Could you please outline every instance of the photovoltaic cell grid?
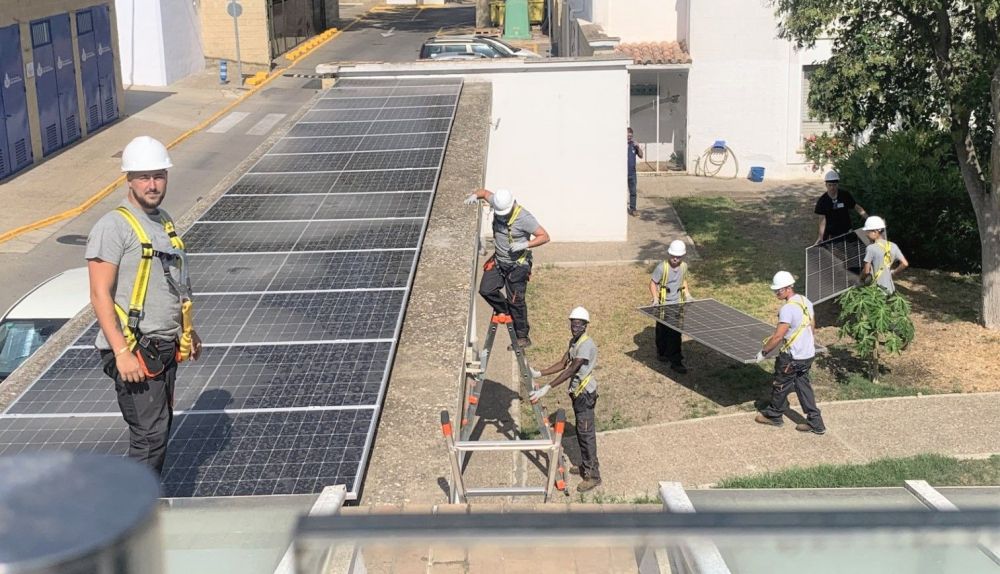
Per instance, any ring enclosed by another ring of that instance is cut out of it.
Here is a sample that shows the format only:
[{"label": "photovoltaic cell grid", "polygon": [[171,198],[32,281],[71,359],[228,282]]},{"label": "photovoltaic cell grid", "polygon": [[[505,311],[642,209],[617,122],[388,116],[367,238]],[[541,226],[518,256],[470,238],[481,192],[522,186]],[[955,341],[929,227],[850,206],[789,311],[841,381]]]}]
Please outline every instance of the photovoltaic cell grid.
[{"label": "photovoltaic cell grid", "polygon": [[870,242],[862,231],[858,230],[844,235],[827,240],[806,249],[805,296],[815,304],[836,297],[851,287],[859,284],[860,275],[864,265],[864,257],[867,246]]},{"label": "photovoltaic cell grid", "polygon": [[[712,299],[705,299],[670,305],[639,307],[640,312],[667,326],[688,336],[702,344],[742,363],[754,363],[761,348],[763,339],[774,333],[775,325],[766,323],[742,312]],[[778,355],[776,350],[767,356],[771,357]],[[817,346],[817,353],[822,348]]]},{"label": "photovoltaic cell grid", "polygon": [[[328,92],[184,234],[196,291],[196,323],[206,344],[200,360],[179,366],[175,396],[175,419],[162,482],[166,496],[218,496],[314,493],[331,484],[345,484],[353,497],[360,488],[408,294],[461,85],[460,79],[344,80]],[[98,331],[94,323],[0,417],[0,455],[44,448],[123,454],[128,448],[128,431],[118,411],[114,387],[92,342]]]}]

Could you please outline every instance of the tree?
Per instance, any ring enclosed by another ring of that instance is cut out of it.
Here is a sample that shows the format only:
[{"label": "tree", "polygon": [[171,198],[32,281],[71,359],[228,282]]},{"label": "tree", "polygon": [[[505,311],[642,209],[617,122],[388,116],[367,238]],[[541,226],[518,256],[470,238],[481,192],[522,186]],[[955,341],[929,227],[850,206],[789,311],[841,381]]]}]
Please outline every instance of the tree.
[{"label": "tree", "polygon": [[913,340],[915,333],[914,327],[910,318],[910,304],[897,293],[887,296],[880,286],[873,284],[853,287],[842,294],[838,299],[841,309],[838,320],[841,324],[839,331],[839,337],[849,336],[853,339],[856,352],[864,359],[869,361],[871,382],[878,384],[879,380],[879,361],[880,351],[884,350],[890,354],[899,354]]},{"label": "tree", "polygon": [[819,38],[833,38],[832,57],[813,74],[810,80],[810,107],[834,121],[849,136],[870,130],[877,137],[895,126],[910,127],[924,126],[947,130],[959,162],[961,174],[976,215],[982,251],[982,285],[981,316],[984,327],[1000,330],[1000,129],[1000,13],[1000,0],[772,0],[780,21],[779,36],[791,40],[799,47],[813,47]]}]

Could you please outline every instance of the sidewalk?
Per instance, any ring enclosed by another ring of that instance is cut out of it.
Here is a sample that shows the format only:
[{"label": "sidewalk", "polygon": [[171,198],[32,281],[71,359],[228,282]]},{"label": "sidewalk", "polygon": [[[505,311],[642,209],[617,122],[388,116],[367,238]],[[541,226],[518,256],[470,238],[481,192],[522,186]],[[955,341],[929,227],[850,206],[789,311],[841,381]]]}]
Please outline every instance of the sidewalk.
[{"label": "sidewalk", "polygon": [[829,432],[822,436],[798,432],[787,416],[782,429],[755,424],[752,412],[604,432],[597,435],[603,480],[602,494],[630,498],[643,495],[654,495],[659,481],[678,481],[689,487],[713,484],[724,478],[784,469],[795,466],[805,467],[826,464],[863,463],[886,457],[904,457],[925,453],[964,457],[978,457],[1000,452],[1000,393],[938,395],[825,403],[820,405]]},{"label": "sidewalk", "polygon": [[[252,86],[239,87],[235,83],[219,84],[217,68],[211,67],[165,87],[134,86],[126,88],[121,120],[51,157],[37,162],[34,166],[4,182],[0,187],[4,208],[0,213],[0,235],[77,207],[115,182],[120,174],[120,154],[125,145],[137,135],[150,135],[168,145],[213,121],[242,97],[253,91]],[[26,253],[57,231],[71,218],[22,234],[0,243],[0,253]],[[289,67],[303,73],[311,73],[316,64],[328,60],[331,47],[337,41],[335,37]],[[341,25],[345,26],[376,3],[370,0],[341,10]],[[288,62],[281,56],[274,71],[280,76]]]}]

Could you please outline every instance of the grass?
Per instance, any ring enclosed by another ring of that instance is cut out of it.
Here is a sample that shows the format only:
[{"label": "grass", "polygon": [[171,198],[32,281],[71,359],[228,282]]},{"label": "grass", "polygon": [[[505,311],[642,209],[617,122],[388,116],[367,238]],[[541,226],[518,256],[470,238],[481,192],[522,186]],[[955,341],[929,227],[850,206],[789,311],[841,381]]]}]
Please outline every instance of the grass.
[{"label": "grass", "polygon": [[866,376],[856,373],[849,373],[844,381],[840,382],[833,387],[835,393],[834,400],[845,400],[868,399],[907,396],[912,396],[916,394],[931,394],[935,391],[928,388],[920,387],[896,386],[891,379],[883,379],[877,384],[869,380]]},{"label": "grass", "polygon": [[608,495],[598,492],[591,494],[578,492],[576,495],[576,502],[582,503],[603,504],[662,504],[662,500],[657,496],[651,496],[647,493],[629,498],[616,495]]},{"label": "grass", "polygon": [[710,401],[703,399],[690,398],[685,400],[685,406],[688,411],[683,418],[687,419],[700,418],[713,415],[718,414],[719,410],[716,404]]},{"label": "grass", "polygon": [[633,426],[632,421],[617,408],[613,408],[610,416],[606,419],[603,418],[597,421],[596,428],[598,432],[627,428]]},{"label": "grass", "polygon": [[1000,485],[1000,455],[994,455],[987,459],[975,460],[962,460],[934,454],[924,454],[906,458],[889,458],[877,460],[867,464],[823,465],[805,468],[792,468],[787,470],[723,479],[716,488],[838,488],[861,487],[902,487],[904,480],[925,480],[935,486],[985,486]]}]

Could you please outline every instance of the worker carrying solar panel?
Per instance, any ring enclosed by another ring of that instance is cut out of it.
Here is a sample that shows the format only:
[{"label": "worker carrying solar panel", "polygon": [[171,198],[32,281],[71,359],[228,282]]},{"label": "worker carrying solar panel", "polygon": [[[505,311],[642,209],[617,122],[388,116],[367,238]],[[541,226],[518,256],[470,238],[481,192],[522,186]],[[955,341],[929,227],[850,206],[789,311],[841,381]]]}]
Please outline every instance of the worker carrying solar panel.
[{"label": "worker carrying solar panel", "polygon": [[795,279],[788,271],[779,271],[774,276],[770,287],[777,298],[783,302],[778,314],[778,323],[773,334],[764,340],[762,348],[757,357],[758,362],[763,361],[766,355],[778,347],[780,351],[775,361],[770,404],[754,418],[757,423],[779,427],[784,425],[783,417],[789,407],[788,396],[794,390],[807,417],[807,422],[797,424],[795,430],[823,435],[826,430],[820,411],[817,406],[809,375],[816,352],[813,329],[815,315],[812,304],[805,296],[794,293]]},{"label": "worker carrying solar panel", "polygon": [[867,213],[863,207],[859,205],[848,191],[839,189],[839,172],[830,169],[825,175],[826,192],[818,198],[813,212],[819,216],[817,244],[825,240],[843,235],[850,232],[854,229],[851,222],[850,210],[854,210],[863,218],[867,217]]},{"label": "worker carrying solar panel", "polygon": [[[479,289],[480,295],[491,305],[496,315],[511,315],[517,340],[516,344],[522,348],[530,347],[528,311],[525,295],[532,268],[532,249],[550,241],[549,235],[532,214],[516,202],[510,190],[502,189],[494,192],[484,189],[480,189],[466,197],[465,203],[471,205],[483,200],[487,201],[493,209],[492,227],[494,240],[494,253],[485,263]],[[501,295],[501,290],[505,290],[505,295]]]},{"label": "worker carrying solar panel", "polygon": [[[680,240],[673,240],[667,249],[668,258],[657,265],[652,274],[649,288],[653,305],[675,304],[692,299],[687,282],[688,263],[683,260],[686,254],[686,244]],[[681,374],[687,373],[688,368],[684,365],[681,344],[681,333],[660,322],[655,323],[655,342],[658,360],[670,363],[672,369]]]},{"label": "worker carrying solar panel", "polygon": [[863,268],[860,279],[862,283],[870,279],[889,295],[895,292],[893,277],[908,267],[908,262],[898,246],[886,239],[886,223],[881,217],[873,216],[867,218],[863,229],[871,242],[866,249]]},{"label": "worker carrying solar panel", "polygon": [[162,471],[173,414],[173,395],[178,361],[199,358],[202,343],[193,326],[193,310],[183,242],[175,231],[172,219],[160,206],[166,195],[169,169],[173,165],[163,144],[149,136],[140,136],[130,142],[122,153],[122,171],[126,173],[127,196],[117,208],[104,216],[95,224],[88,237],[85,257],[88,261],[91,301],[100,329],[95,344],[101,352],[103,371],[114,380],[120,410],[130,430],[129,456],[148,465],[158,473]]}]

